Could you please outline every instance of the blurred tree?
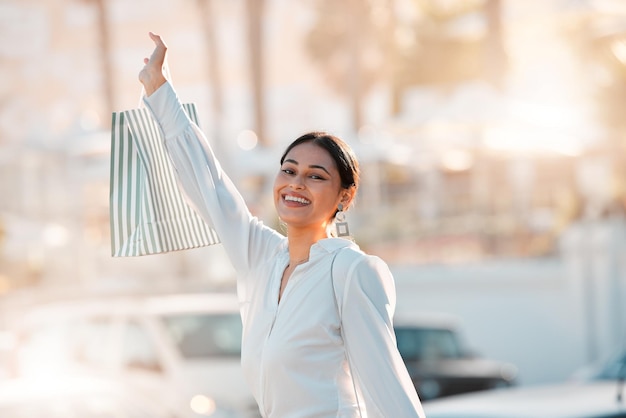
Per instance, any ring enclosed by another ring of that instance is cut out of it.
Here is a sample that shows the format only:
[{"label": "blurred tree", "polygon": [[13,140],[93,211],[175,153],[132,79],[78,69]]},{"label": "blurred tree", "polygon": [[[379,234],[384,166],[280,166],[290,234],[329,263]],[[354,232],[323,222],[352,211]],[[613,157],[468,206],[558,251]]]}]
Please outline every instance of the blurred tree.
[{"label": "blurred tree", "polygon": [[115,101],[113,83],[113,73],[111,59],[111,54],[110,39],[109,35],[110,31],[110,25],[106,6],[107,0],[80,0],[83,2],[96,5],[98,24],[97,28],[98,34],[101,65],[103,80],[103,92],[105,100],[105,111],[107,116],[101,120],[108,120],[110,114],[113,110]]},{"label": "blurred tree", "polygon": [[[501,0],[455,0],[443,2],[436,0],[406,0],[400,8],[398,0],[353,0],[342,2],[330,0],[315,0],[317,19],[307,38],[307,47],[312,57],[322,68],[329,84],[339,93],[350,97],[353,110],[353,125],[356,130],[361,126],[361,99],[374,84],[384,78],[390,84],[393,94],[392,105],[393,113],[399,113],[402,93],[409,87],[419,85],[432,85],[449,88],[470,80],[485,79],[498,88],[502,86],[506,63],[502,39],[501,14]],[[412,7],[412,13],[403,12],[408,7]]]},{"label": "blurred tree", "polygon": [[501,0],[486,0],[484,6],[484,12],[486,23],[486,30],[484,50],[483,69],[483,77],[497,88],[501,90],[504,86],[504,76],[506,72],[507,64],[507,59],[504,47],[502,21],[502,4]]},{"label": "blurred tree", "polygon": [[268,145],[268,141],[265,130],[265,112],[264,107],[265,97],[265,85],[263,59],[264,54],[263,41],[263,13],[265,5],[265,0],[247,0],[246,2],[248,29],[248,40],[250,59],[251,76],[253,91],[254,115],[255,132],[261,145]]},{"label": "blurred tree", "polygon": [[217,47],[216,32],[216,23],[213,0],[197,0],[197,3],[201,18],[201,25],[203,30],[207,52],[208,65],[209,69],[210,93],[212,108],[212,113],[211,128],[213,131],[213,138],[217,154],[223,153],[222,140],[222,129],[221,124],[223,113],[223,95],[222,86],[219,68],[219,56]]},{"label": "blurred tree", "polygon": [[413,35],[413,39],[406,39],[402,45],[399,73],[400,84],[404,86],[419,85],[437,85],[443,87],[451,87],[470,80],[485,79],[500,88],[506,65],[502,39],[501,20],[501,0],[460,0],[443,2],[435,0],[414,0],[422,18],[405,23],[404,31]]},{"label": "blurred tree", "polygon": [[389,38],[387,35],[388,27],[384,26],[385,17],[376,19],[376,14],[389,9],[376,7],[380,1],[364,0],[337,1],[333,0],[315,0],[315,6],[317,19],[306,39],[306,46],[314,62],[318,63],[322,69],[328,83],[338,94],[349,97],[352,110],[352,126],[357,131],[362,125],[362,98],[384,72],[385,50]]}]

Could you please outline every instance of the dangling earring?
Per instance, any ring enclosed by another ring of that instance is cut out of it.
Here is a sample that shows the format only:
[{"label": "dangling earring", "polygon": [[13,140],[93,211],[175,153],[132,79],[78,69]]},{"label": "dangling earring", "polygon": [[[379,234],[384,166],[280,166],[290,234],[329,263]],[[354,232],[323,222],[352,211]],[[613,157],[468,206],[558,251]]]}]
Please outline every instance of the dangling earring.
[{"label": "dangling earring", "polygon": [[336,214],[334,219],[337,237],[350,237],[350,233],[349,231],[348,224],[345,219],[345,214],[343,211],[343,204],[339,203],[338,206],[338,210]]}]

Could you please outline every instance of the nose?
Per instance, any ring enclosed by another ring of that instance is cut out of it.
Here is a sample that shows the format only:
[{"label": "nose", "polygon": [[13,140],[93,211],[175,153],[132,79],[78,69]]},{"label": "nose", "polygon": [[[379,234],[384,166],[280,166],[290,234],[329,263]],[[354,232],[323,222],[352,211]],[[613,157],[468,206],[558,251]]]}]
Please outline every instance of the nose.
[{"label": "nose", "polygon": [[303,179],[299,176],[294,176],[290,184],[293,189],[295,190],[304,188]]}]

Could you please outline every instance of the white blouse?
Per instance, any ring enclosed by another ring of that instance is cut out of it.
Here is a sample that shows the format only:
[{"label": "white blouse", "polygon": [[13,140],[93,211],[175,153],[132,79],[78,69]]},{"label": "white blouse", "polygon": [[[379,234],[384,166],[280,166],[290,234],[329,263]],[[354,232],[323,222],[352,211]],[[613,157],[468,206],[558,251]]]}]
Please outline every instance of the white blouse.
[{"label": "white blouse", "polygon": [[[232,182],[222,170],[202,132],[186,115],[171,84],[166,83],[144,101],[159,124],[165,138],[165,143],[187,200],[216,231],[237,273],[237,290],[243,326],[242,367],[262,415],[269,418],[356,417],[362,416],[387,418],[424,417],[422,406],[397,348],[392,323],[396,300],[393,278],[387,266],[380,258],[362,253],[354,243],[340,238],[324,239],[311,246],[309,261],[296,267],[278,304],[281,277],[289,261],[288,240],[252,215]],[[342,251],[340,257],[347,277],[334,278],[341,286],[342,302],[338,308],[333,290],[330,270],[334,255],[342,247],[351,247],[352,251]]]}]

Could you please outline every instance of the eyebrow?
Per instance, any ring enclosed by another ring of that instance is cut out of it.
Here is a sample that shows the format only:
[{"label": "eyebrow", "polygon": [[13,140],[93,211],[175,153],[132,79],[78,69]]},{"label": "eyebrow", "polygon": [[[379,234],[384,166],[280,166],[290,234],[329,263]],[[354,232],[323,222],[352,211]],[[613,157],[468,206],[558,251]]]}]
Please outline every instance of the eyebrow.
[{"label": "eyebrow", "polygon": [[[330,175],[329,171],[324,167],[320,165],[310,165],[309,168],[315,168],[320,169],[327,173],[329,175]],[[292,159],[287,159],[283,161],[292,163],[296,165],[298,165],[300,164],[296,161]]]}]

